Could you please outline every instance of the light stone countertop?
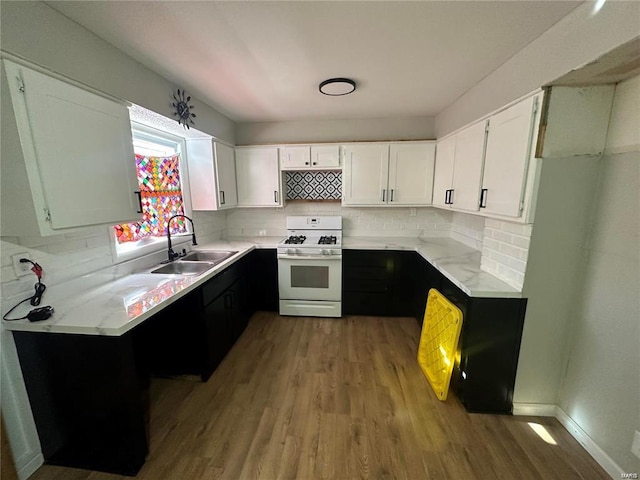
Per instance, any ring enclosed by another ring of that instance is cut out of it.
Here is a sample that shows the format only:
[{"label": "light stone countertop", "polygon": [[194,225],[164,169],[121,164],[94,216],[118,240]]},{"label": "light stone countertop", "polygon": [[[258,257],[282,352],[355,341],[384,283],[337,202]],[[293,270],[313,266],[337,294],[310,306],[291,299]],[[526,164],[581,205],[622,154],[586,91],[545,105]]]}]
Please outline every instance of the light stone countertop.
[{"label": "light stone countertop", "polygon": [[[43,305],[52,305],[55,309],[54,315],[48,320],[37,322],[25,320],[3,323],[7,330],[94,335],[120,336],[214,277],[217,273],[244,256],[255,248],[275,248],[283,237],[244,237],[210,242],[198,246],[197,250],[220,250],[239,251],[237,254],[199,276],[163,275],[150,273],[162,258],[156,254],[152,263],[130,271],[118,266],[63,284],[50,287],[43,298]],[[343,237],[343,249],[402,250],[416,251],[469,296],[480,297],[520,298],[521,292],[489,274],[480,270],[480,252],[449,238],[352,237]],[[15,316],[23,316],[31,307],[26,305],[21,309],[16,309]]]}]

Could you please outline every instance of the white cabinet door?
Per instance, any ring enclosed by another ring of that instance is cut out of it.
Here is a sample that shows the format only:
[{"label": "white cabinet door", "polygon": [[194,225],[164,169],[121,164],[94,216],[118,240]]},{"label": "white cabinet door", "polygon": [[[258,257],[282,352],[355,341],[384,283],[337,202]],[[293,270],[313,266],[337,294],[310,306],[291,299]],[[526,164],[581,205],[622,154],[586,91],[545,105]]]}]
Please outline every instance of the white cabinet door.
[{"label": "white cabinet door", "polygon": [[453,178],[455,154],[456,145],[455,136],[451,136],[438,142],[437,147],[435,165],[433,193],[433,205],[449,208],[448,197],[453,184]]},{"label": "white cabinet door", "polygon": [[521,213],[521,207],[532,138],[534,114],[537,99],[535,95],[491,117],[489,121],[489,125],[482,186],[483,190],[482,198],[485,211],[489,213],[514,217],[519,217]]},{"label": "white cabinet door", "polygon": [[486,121],[481,121],[459,132],[455,137],[456,144],[455,149],[452,192],[450,196],[453,208],[468,211],[478,211],[482,179],[484,151],[486,132]]},{"label": "white cabinet door", "polygon": [[339,145],[311,145],[311,164],[312,168],[336,168],[340,167],[340,149]]},{"label": "white cabinet door", "polygon": [[388,197],[387,187],[388,183],[388,168],[389,144],[369,144],[367,145],[349,145],[344,147],[343,194],[343,205],[385,205]]},{"label": "white cabinet door", "polygon": [[207,138],[201,138],[197,139],[188,139],[186,143],[188,166],[189,182],[192,210],[197,211],[209,211],[218,209],[218,204],[216,178],[212,145],[212,140]]},{"label": "white cabinet door", "polygon": [[235,156],[233,148],[207,138],[187,139],[187,152],[189,181],[192,209],[196,211],[206,211],[219,210],[236,207],[237,203],[236,175],[235,166]]},{"label": "white cabinet door", "polygon": [[214,142],[215,156],[215,168],[218,191],[219,209],[226,209],[236,207],[238,203],[236,181],[235,155],[234,148],[218,142]]},{"label": "white cabinet door", "polygon": [[280,147],[280,153],[281,167],[284,169],[296,169],[300,168],[303,169],[311,167],[311,147],[307,145],[302,146],[298,145]]},{"label": "white cabinet door", "polygon": [[389,180],[387,201],[389,205],[431,205],[432,199],[435,149],[435,143],[404,143],[402,144],[391,144],[389,160]]},{"label": "white cabinet door", "polygon": [[281,183],[277,147],[236,147],[236,162],[238,207],[275,207],[282,206]]},{"label": "white cabinet door", "polygon": [[129,113],[125,106],[62,81],[5,60],[8,81],[32,195],[40,213],[46,209],[49,213],[48,227],[39,222],[43,236],[55,232],[45,231],[89,225],[114,224],[140,219],[139,204],[135,192],[138,188]]},{"label": "white cabinet door", "polygon": [[303,170],[334,169],[340,167],[340,149],[339,145],[289,145],[280,147],[280,156],[281,168],[284,170]]}]

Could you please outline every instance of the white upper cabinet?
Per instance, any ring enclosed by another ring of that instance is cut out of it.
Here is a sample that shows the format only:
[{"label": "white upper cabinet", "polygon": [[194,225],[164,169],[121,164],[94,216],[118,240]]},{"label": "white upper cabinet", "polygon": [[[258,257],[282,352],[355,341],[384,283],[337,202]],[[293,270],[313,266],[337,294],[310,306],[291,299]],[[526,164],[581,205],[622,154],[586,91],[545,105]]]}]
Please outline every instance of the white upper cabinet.
[{"label": "white upper cabinet", "polygon": [[281,169],[301,169],[309,168],[311,163],[311,147],[308,145],[293,145],[291,146],[285,146],[280,148]]},{"label": "white upper cabinet", "polygon": [[311,168],[340,168],[340,145],[311,145]]},{"label": "white upper cabinet", "polygon": [[478,211],[486,131],[486,122],[482,121],[438,142],[435,171],[433,204],[438,206],[471,212]]},{"label": "white upper cabinet", "polygon": [[194,211],[220,210],[237,207],[235,156],[233,148],[209,138],[187,139],[187,150],[189,181],[192,207]]},{"label": "white upper cabinet", "polygon": [[235,149],[219,142],[215,142],[214,144],[216,175],[218,186],[218,191],[221,209],[224,209],[236,207],[238,203],[236,179],[235,156]]},{"label": "white upper cabinet", "polygon": [[282,206],[283,202],[281,191],[281,176],[279,168],[278,147],[236,147],[236,167],[238,202],[238,207],[277,207]]},{"label": "white upper cabinet", "polygon": [[449,197],[452,207],[456,209],[474,212],[479,210],[479,201],[482,178],[484,152],[486,133],[486,121],[481,121],[459,132],[455,138],[456,143],[453,176],[452,192]]},{"label": "white upper cabinet", "polygon": [[340,149],[339,145],[332,145],[292,145],[280,147],[280,161],[282,170],[306,170],[335,169],[340,168]]},{"label": "white upper cabinet", "polygon": [[455,136],[451,136],[437,142],[437,147],[434,177],[433,196],[433,205],[444,207],[449,207],[449,197],[453,182],[453,178],[455,154],[456,142]]},{"label": "white upper cabinet", "polygon": [[528,165],[531,154],[531,148],[539,96],[532,96],[516,104],[509,108],[490,117],[482,184],[481,205],[482,211],[491,214],[510,217],[520,217],[524,204],[523,199]]},{"label": "white upper cabinet", "polygon": [[[39,235],[62,233],[66,229],[82,226],[119,223],[141,219],[139,199],[136,194],[138,188],[129,115],[126,106],[68,83],[5,60],[4,64],[15,117],[10,123],[16,125],[19,136],[21,152],[14,152],[3,168],[12,162],[11,168],[27,173],[30,199],[19,192],[9,195],[13,186],[3,183],[9,190],[3,197],[3,210],[24,211],[33,207]],[[25,219],[17,223],[3,221],[3,235],[10,235],[32,230]],[[19,153],[23,158],[23,165],[19,166],[16,159]],[[14,185],[20,184],[20,179],[15,179]]]},{"label": "white upper cabinet", "polygon": [[357,206],[378,205],[401,206],[422,206],[431,204],[432,195],[435,146],[432,142],[408,142],[391,144],[383,143],[348,145],[344,147],[343,192],[343,205]]},{"label": "white upper cabinet", "polygon": [[388,203],[395,205],[428,205],[432,203],[435,143],[405,143],[403,144],[391,144],[389,163]]},{"label": "white upper cabinet", "polygon": [[344,146],[343,199],[343,205],[385,205],[387,198],[386,193],[388,181],[389,144],[363,144]]}]

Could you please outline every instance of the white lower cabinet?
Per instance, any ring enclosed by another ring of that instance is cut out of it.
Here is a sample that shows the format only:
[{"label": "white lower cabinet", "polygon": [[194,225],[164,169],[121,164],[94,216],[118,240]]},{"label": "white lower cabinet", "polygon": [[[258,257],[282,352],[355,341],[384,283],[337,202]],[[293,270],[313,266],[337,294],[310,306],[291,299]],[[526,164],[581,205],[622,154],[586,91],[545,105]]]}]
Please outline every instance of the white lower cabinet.
[{"label": "white lower cabinet", "polygon": [[431,204],[435,150],[435,142],[404,142],[402,143],[375,143],[351,145],[344,146],[343,186],[343,206],[423,206]]},{"label": "white lower cabinet", "polygon": [[529,160],[532,154],[532,149],[537,109],[540,95],[534,95],[490,117],[482,183],[482,189],[480,206],[484,213],[516,218],[521,216],[524,205],[524,196]]},{"label": "white lower cabinet", "polygon": [[187,152],[189,181],[192,207],[193,211],[201,211],[222,210],[237,207],[236,173],[234,148],[207,138],[187,139]]},{"label": "white lower cabinet", "polygon": [[486,121],[481,121],[437,143],[437,148],[434,187],[434,205],[472,212],[478,211],[479,207],[480,188],[482,179],[483,158],[486,132]]},{"label": "white lower cabinet", "polygon": [[[126,106],[68,83],[15,63],[5,60],[3,65],[7,76],[2,78],[3,90],[7,87],[10,95],[2,95],[2,235],[58,234],[75,227],[105,224],[114,224],[141,219],[140,204],[136,193],[138,189],[129,113]],[[15,140],[17,132],[19,145]]]},{"label": "white lower cabinet", "polygon": [[236,169],[238,200],[238,207],[278,207],[283,205],[281,176],[279,166],[278,147],[236,147]]}]

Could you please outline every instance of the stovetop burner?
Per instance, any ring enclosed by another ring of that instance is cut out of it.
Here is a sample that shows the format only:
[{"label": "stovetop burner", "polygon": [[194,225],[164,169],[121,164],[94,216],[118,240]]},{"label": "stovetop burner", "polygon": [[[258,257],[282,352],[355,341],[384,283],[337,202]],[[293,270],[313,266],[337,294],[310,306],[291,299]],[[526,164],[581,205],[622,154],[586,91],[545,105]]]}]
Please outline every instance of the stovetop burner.
[{"label": "stovetop burner", "polygon": [[318,241],[318,244],[325,245],[335,245],[337,242],[337,237],[335,236],[321,236]]},{"label": "stovetop burner", "polygon": [[307,237],[303,235],[300,235],[296,236],[290,236],[283,242],[286,244],[303,244],[305,241]]}]

